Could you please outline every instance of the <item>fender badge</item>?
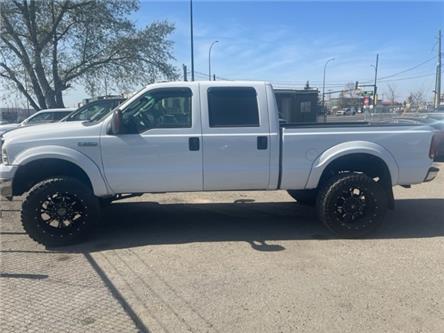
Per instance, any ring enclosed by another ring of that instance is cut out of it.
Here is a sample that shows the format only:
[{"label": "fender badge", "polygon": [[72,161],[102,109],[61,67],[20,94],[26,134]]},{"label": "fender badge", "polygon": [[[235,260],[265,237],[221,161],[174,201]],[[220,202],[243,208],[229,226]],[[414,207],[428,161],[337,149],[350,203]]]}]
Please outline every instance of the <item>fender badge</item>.
[{"label": "fender badge", "polygon": [[76,144],[80,147],[94,147],[98,145],[96,142],[79,142]]}]

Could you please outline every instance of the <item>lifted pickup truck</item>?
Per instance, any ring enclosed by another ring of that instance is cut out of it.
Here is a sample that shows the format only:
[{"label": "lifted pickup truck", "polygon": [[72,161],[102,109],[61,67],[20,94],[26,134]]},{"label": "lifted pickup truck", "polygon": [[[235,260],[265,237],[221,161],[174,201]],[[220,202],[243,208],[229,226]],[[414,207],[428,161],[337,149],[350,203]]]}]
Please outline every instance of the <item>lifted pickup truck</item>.
[{"label": "lifted pickup truck", "polygon": [[120,106],[113,113],[90,122],[67,122],[17,130],[5,135],[0,170],[1,193],[8,198],[28,193],[22,207],[22,223],[27,233],[36,241],[49,246],[64,245],[76,242],[88,234],[88,229],[99,219],[101,203],[114,200],[125,194],[137,194],[151,192],[243,190],[287,190],[291,196],[301,203],[316,205],[319,218],[328,228],[342,237],[359,237],[371,232],[379,225],[386,210],[394,205],[392,186],[414,184],[432,180],[439,170],[432,166],[436,143],[430,128],[406,125],[385,125],[333,123],[317,124],[280,124],[272,85],[264,82],[172,82],[149,85]]}]

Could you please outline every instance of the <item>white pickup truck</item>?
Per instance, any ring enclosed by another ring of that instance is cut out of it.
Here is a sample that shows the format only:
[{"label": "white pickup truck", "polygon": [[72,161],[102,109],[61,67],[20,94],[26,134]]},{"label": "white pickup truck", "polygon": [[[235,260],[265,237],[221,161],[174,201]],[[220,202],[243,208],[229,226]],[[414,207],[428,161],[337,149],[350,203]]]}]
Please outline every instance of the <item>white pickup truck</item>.
[{"label": "white pickup truck", "polygon": [[88,229],[99,219],[101,203],[109,202],[127,194],[181,191],[262,190],[287,190],[291,196],[301,203],[316,205],[320,220],[332,231],[343,237],[359,237],[375,229],[381,223],[385,210],[394,206],[392,185],[406,186],[432,180],[439,170],[432,165],[436,144],[431,128],[406,125],[385,125],[333,123],[311,124],[280,124],[272,85],[265,82],[169,82],[149,85],[103,118],[92,122],[65,122],[16,130],[4,136],[0,174],[1,193],[8,199],[28,192],[22,207],[22,221],[25,231],[36,241],[49,246],[63,245],[77,242],[88,233]]}]

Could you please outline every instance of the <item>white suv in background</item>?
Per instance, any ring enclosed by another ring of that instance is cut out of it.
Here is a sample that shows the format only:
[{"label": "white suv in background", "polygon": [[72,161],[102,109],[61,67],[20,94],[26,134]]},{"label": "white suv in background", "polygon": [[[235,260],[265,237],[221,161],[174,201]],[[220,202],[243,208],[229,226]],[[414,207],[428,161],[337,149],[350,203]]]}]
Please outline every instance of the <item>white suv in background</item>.
[{"label": "white suv in background", "polygon": [[57,122],[71,113],[77,109],[75,108],[60,108],[56,109],[45,109],[37,112],[32,115],[24,120],[20,123],[16,123],[10,124],[0,125],[0,136],[6,132],[12,130],[16,128],[47,123]]}]

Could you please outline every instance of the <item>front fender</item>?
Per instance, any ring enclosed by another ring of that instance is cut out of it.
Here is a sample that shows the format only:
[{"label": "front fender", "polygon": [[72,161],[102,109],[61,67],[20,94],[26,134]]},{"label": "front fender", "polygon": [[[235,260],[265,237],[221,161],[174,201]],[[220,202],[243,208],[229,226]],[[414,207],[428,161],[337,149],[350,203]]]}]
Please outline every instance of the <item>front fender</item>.
[{"label": "front fender", "polygon": [[40,146],[27,149],[18,154],[11,163],[14,165],[26,165],[27,163],[41,159],[46,159],[48,158],[65,160],[74,164],[81,168],[86,173],[90,180],[93,187],[94,194],[97,196],[104,196],[112,194],[110,189],[107,187],[99,167],[87,156],[78,151],[71,148],[60,146],[49,145],[45,146]]},{"label": "front fender", "polygon": [[391,177],[391,181],[393,185],[397,184],[399,169],[398,165],[396,161],[389,151],[380,145],[371,142],[363,141],[352,141],[343,143],[333,146],[324,152],[313,162],[309,178],[305,187],[309,189],[317,187],[323,172],[330,163],[340,157],[352,154],[368,154],[379,158],[384,161],[388,168]]}]

